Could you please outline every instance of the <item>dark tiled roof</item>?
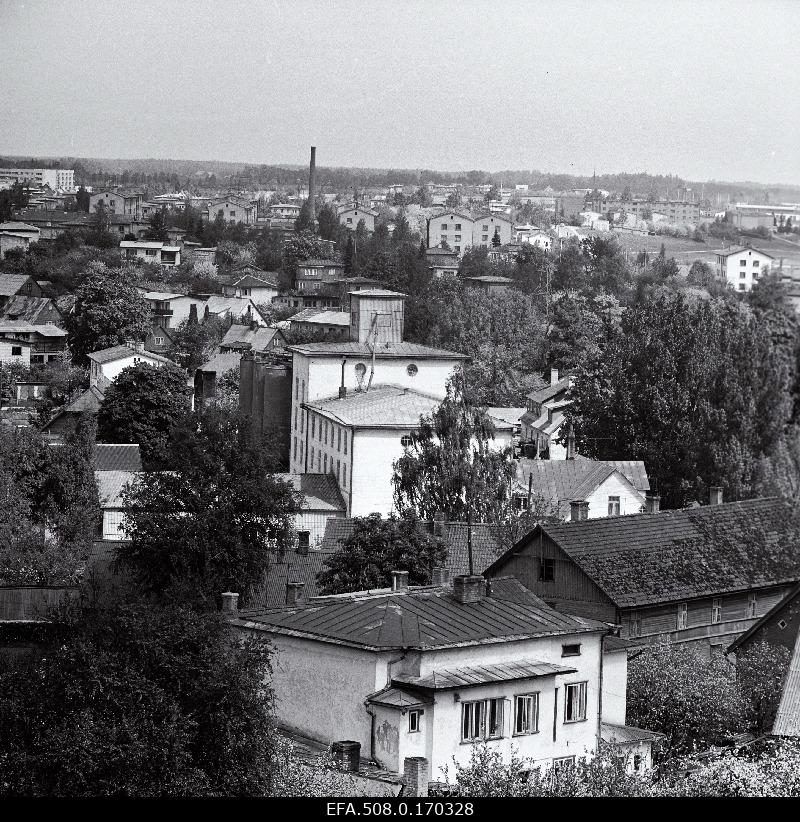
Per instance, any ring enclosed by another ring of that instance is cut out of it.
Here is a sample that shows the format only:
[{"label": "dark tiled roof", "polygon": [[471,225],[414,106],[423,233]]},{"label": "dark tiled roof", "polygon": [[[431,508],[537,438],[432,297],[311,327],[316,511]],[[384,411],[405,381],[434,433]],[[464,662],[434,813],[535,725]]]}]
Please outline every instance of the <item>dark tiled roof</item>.
[{"label": "dark tiled roof", "polygon": [[342,512],[347,509],[337,482],[333,475],[321,473],[304,473],[300,474],[280,473],[275,475],[279,479],[292,482],[296,490],[303,494],[304,498],[303,509],[317,511]]},{"label": "dark tiled roof", "polygon": [[[466,355],[413,343],[403,342],[379,345],[374,352],[377,359],[392,358],[419,358],[464,360],[469,359]],[[351,356],[372,357],[372,352],[366,343],[352,342],[340,342],[336,343],[321,342],[295,345],[288,348],[289,351],[295,351],[310,356],[330,356],[334,357]]]},{"label": "dark tiled roof", "polygon": [[[784,504],[776,498],[761,498],[751,500],[672,511],[605,518],[543,526],[542,530],[621,608],[734,592],[796,581],[800,578],[800,566],[790,550],[782,550],[780,527],[789,520]],[[501,572],[505,560],[536,533],[535,529],[488,570]]]},{"label": "dark tiled roof", "polygon": [[[503,543],[501,530],[498,526],[483,524],[472,524],[472,535],[473,569],[475,574],[481,574],[502,552]],[[445,523],[443,541],[448,554],[444,565],[452,576],[469,573],[467,523],[449,522]],[[354,524],[353,518],[331,518],[326,523],[325,530],[320,548],[329,552],[339,551],[341,543],[353,534]],[[432,531],[423,524],[428,534]]]},{"label": "dark tiled roof", "polygon": [[575,668],[533,660],[487,665],[445,669],[438,669],[424,677],[398,676],[392,679],[393,683],[428,690],[446,690],[495,682],[500,682],[543,677],[577,672]]},{"label": "dark tiled roof", "polygon": [[142,470],[141,456],[138,444],[105,444],[97,443],[95,447],[95,471],[123,471],[136,472]]},{"label": "dark tiled roof", "polygon": [[[604,623],[560,613],[546,606],[524,603],[505,598],[502,591],[469,604],[458,603],[449,588],[429,586],[424,588],[411,588],[404,592],[344,595],[317,600],[303,607],[240,612],[238,624],[283,634],[303,636],[375,649],[429,648],[492,643],[536,637],[605,631],[609,627]],[[511,585],[523,588],[522,584],[510,579]]]},{"label": "dark tiled roof", "polygon": [[12,317],[19,320],[36,324],[44,312],[52,308],[61,313],[53,300],[46,297],[36,297],[32,296],[16,295],[7,302],[3,309],[3,315],[7,317]]},{"label": "dark tiled roof", "polygon": [[566,392],[569,387],[571,377],[565,376],[554,384],[548,385],[540,389],[535,390],[527,395],[533,402],[542,403],[552,399],[558,395]]},{"label": "dark tiled roof", "polygon": [[0,296],[11,296],[16,295],[19,290],[30,278],[26,275],[18,275],[14,274],[0,273]]},{"label": "dark tiled roof", "polygon": [[325,569],[325,561],[332,553],[328,551],[318,550],[310,550],[306,556],[292,552],[286,552],[282,555],[275,554],[262,582],[252,592],[244,607],[254,609],[265,609],[282,608],[286,602],[287,582],[304,582],[303,595],[306,599],[318,596],[317,575]]},{"label": "dark tiled roof", "polygon": [[94,386],[83,392],[72,402],[63,409],[64,412],[71,413],[82,413],[85,411],[96,412],[98,411],[105,395],[96,387]]}]

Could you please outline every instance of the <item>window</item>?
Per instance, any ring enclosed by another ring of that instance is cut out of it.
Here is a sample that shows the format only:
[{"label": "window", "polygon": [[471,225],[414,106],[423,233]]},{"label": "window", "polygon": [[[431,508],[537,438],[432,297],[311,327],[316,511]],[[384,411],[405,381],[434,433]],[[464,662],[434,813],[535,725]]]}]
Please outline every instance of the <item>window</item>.
[{"label": "window", "polygon": [[298,443],[297,437],[294,437],[293,446],[293,459],[297,461]]},{"label": "window", "polygon": [[328,473],[328,456],[326,453],[324,456],[324,470],[323,468],[324,473]]},{"label": "window", "polygon": [[11,349],[11,355],[14,356],[21,356],[22,354],[22,346],[12,346]]},{"label": "window", "polygon": [[409,719],[409,725],[408,729],[409,733],[416,733],[421,731],[420,722],[421,714],[424,712],[420,710],[411,710],[408,715]]},{"label": "window", "polygon": [[460,253],[461,247],[457,245],[454,247],[454,251],[458,253]]},{"label": "window", "polygon": [[448,229],[448,225],[446,224],[441,224],[441,231],[447,231]]},{"label": "window", "polygon": [[504,702],[503,698],[487,699],[487,739],[494,739],[502,738],[503,734],[503,710]]},{"label": "window", "polygon": [[315,450],[312,446],[310,449],[310,470],[313,471],[314,460],[315,454]]},{"label": "window", "polygon": [[563,771],[574,767],[575,763],[575,757],[573,756],[568,757],[554,758],[553,763],[553,771],[556,776]]},{"label": "window", "polygon": [[412,377],[416,376],[418,372],[418,365],[412,363],[407,366],[407,374]]},{"label": "window", "polygon": [[530,734],[538,732],[539,696],[538,692],[531,694],[515,695],[514,700],[514,735],[519,735]]},{"label": "window", "polygon": [[488,232],[489,228],[488,223],[487,225],[483,225],[482,228],[483,232]]},{"label": "window", "polygon": [[460,224],[455,224],[454,228],[456,232],[457,231],[461,231],[461,224],[459,223]]},{"label": "window", "polygon": [[550,558],[540,558],[539,563],[539,581],[554,581],[554,559]]},{"label": "window", "polygon": [[608,501],[608,516],[620,516],[620,496],[609,496]]},{"label": "window", "polygon": [[743,259],[741,260],[740,261],[740,267],[745,267],[747,263],[747,261]]},{"label": "window", "polygon": [[632,611],[630,615],[629,632],[629,637],[639,637],[641,634],[641,618],[638,611]]},{"label": "window", "polygon": [[460,235],[455,235],[454,240],[456,242],[461,242],[461,235],[459,234]]},{"label": "window", "polygon": [[317,455],[317,473],[321,472],[322,459],[322,455],[320,451]]},{"label": "window", "polygon": [[146,252],[146,256],[151,257],[156,256],[156,249],[146,249],[145,254]]},{"label": "window", "polygon": [[482,239],[483,242],[488,242],[488,234],[484,234],[481,239]]},{"label": "window", "polygon": [[786,628],[787,624],[785,620],[781,619],[777,624],[780,630],[781,629],[782,630]]},{"label": "window", "polygon": [[163,345],[165,342],[165,338],[161,336],[155,336],[154,339],[154,344],[157,345]]},{"label": "window", "polygon": [[295,377],[295,399],[299,398],[299,377]]},{"label": "window", "polygon": [[310,531],[304,530],[297,532],[298,540],[298,550],[308,550],[310,543]]},{"label": "window", "polygon": [[403,435],[400,441],[402,446],[405,448],[409,447],[413,441],[411,435]]},{"label": "window", "polygon": [[722,609],[721,604],[721,598],[714,598],[712,601],[711,620],[713,625],[714,624],[721,622]]},{"label": "window", "polygon": [[316,429],[316,417],[312,415],[311,438],[315,437]]},{"label": "window", "polygon": [[582,721],[586,720],[587,685],[586,681],[581,683],[569,684],[565,686],[565,723]]},{"label": "window", "polygon": [[745,284],[739,284],[738,289],[740,291],[745,291],[746,289],[746,288]]},{"label": "window", "polygon": [[741,271],[740,274],[740,279],[745,279],[746,277],[746,273],[745,271]]},{"label": "window", "polygon": [[482,733],[484,722],[485,703],[481,701],[462,703],[462,742],[468,742],[477,740],[482,738]]},{"label": "window", "polygon": [[365,376],[366,372],[366,365],[363,363],[357,363],[355,367],[355,372],[358,383],[361,384]]},{"label": "window", "polygon": [[342,485],[346,487],[347,479],[347,468],[345,463],[342,467]]},{"label": "window", "polygon": [[687,623],[688,607],[686,603],[682,603],[678,605],[677,622],[677,630],[683,630],[687,628]]},{"label": "window", "polygon": [[577,656],[581,655],[581,643],[575,644],[562,644],[562,657]]},{"label": "window", "polygon": [[755,617],[757,614],[757,593],[750,593],[748,596],[748,602],[747,617]]},{"label": "window", "polygon": [[352,218],[349,217],[345,219],[348,224],[352,224]]},{"label": "window", "polygon": [[758,260],[753,260],[753,266],[755,267],[759,267],[759,263]]},{"label": "window", "polygon": [[341,451],[341,428],[337,428],[337,451]]},{"label": "window", "polygon": [[346,430],[344,433],[344,454],[346,455],[348,452],[348,434]]},{"label": "window", "polygon": [[641,772],[643,763],[641,754],[634,754],[633,759],[633,768],[636,773]]}]

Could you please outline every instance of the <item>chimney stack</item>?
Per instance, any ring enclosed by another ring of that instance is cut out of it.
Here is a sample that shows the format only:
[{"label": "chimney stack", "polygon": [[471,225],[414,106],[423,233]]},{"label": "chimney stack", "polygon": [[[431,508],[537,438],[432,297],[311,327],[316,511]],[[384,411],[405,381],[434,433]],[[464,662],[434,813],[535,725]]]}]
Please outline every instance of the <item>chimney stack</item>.
[{"label": "chimney stack", "polygon": [[646,513],[659,513],[660,509],[660,495],[647,493],[645,501],[645,509]]},{"label": "chimney stack", "polygon": [[222,610],[224,614],[235,615],[238,613],[238,603],[239,593],[229,591],[221,593],[222,601]]},{"label": "chimney stack", "polygon": [[710,505],[719,505],[723,503],[723,490],[721,486],[710,486],[709,490],[710,500]]},{"label": "chimney stack", "polygon": [[550,368],[550,386],[554,385],[558,382],[559,378],[559,372],[558,368]]},{"label": "chimney stack", "polygon": [[575,440],[574,431],[571,422],[570,422],[566,440],[566,460],[575,460]]},{"label": "chimney stack", "polygon": [[444,537],[446,528],[446,514],[442,511],[437,511],[434,516],[433,531],[434,535],[438,537]]},{"label": "chimney stack", "polygon": [[457,602],[464,604],[470,604],[478,602],[485,598],[485,581],[482,575],[457,575],[453,580],[453,593]]},{"label": "chimney stack", "polygon": [[298,607],[302,604],[303,596],[304,583],[300,582],[287,582],[286,587],[285,605],[291,607]]},{"label": "chimney stack", "polygon": [[432,584],[435,585],[443,586],[448,584],[450,574],[449,569],[442,567],[433,568],[432,575]]},{"label": "chimney stack", "polygon": [[409,571],[391,570],[392,578],[392,591],[406,591],[408,588]]},{"label": "chimney stack", "polygon": [[338,767],[347,772],[356,773],[359,771],[360,761],[360,743],[355,741],[346,740],[333,742],[331,746],[331,754]]},{"label": "chimney stack", "polygon": [[570,502],[570,520],[573,522],[584,521],[588,519],[588,511],[589,505],[588,501],[579,500]]},{"label": "chimney stack", "polygon": [[338,393],[340,399],[344,399],[347,394],[347,389],[345,383],[345,371],[347,359],[343,357],[341,365],[341,382]]},{"label": "chimney stack", "polygon": [[309,178],[308,189],[309,216],[314,224],[316,224],[315,201],[315,158],[316,148],[312,145],[310,156]]}]

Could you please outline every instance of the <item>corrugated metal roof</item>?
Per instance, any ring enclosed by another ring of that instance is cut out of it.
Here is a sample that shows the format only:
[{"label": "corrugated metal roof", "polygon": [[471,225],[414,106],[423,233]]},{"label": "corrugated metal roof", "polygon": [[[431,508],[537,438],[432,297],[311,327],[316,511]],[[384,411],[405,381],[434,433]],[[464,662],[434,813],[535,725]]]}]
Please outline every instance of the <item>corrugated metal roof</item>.
[{"label": "corrugated metal roof", "polygon": [[120,345],[90,353],[86,356],[91,360],[99,364],[103,364],[135,356],[146,361],[150,359],[163,363],[171,363],[172,361],[155,353],[147,351],[139,351],[126,345]]},{"label": "corrugated metal roof", "polygon": [[777,736],[800,737],[800,631],[798,631],[791,659],[784,683],[781,697],[772,730],[772,734]]},{"label": "corrugated metal roof", "polygon": [[125,471],[134,472],[142,470],[142,465],[139,444],[106,444],[96,443],[95,448],[95,471]]},{"label": "corrugated metal roof", "polygon": [[344,397],[306,403],[305,407],[344,425],[359,427],[382,428],[416,429],[419,425],[421,415],[431,415],[438,407],[441,400],[409,389],[396,386],[373,386],[369,391],[353,392]]},{"label": "corrugated metal roof", "polygon": [[3,309],[3,317],[36,324],[42,314],[51,309],[55,310],[60,316],[61,312],[53,300],[47,297],[30,296],[17,294],[6,303]]},{"label": "corrugated metal roof", "polygon": [[287,582],[300,582],[304,584],[303,596],[306,600],[318,596],[317,575],[325,569],[325,560],[332,555],[330,551],[310,550],[305,556],[294,552],[276,553],[271,556],[271,561],[262,581],[254,587],[248,599],[241,606],[246,609],[273,609],[285,607],[286,601]]},{"label": "corrugated metal roof", "polygon": [[544,677],[577,672],[575,668],[534,660],[502,663],[488,665],[436,670],[424,677],[397,676],[392,679],[393,683],[429,690],[443,690],[480,685],[491,682],[499,682]]},{"label": "corrugated metal roof", "polygon": [[[376,359],[395,358],[419,358],[465,360],[469,358],[465,355],[413,343],[403,342],[382,344],[376,347],[375,352]],[[351,356],[372,357],[372,351],[367,343],[351,342],[327,342],[309,343],[290,346],[289,351],[301,353],[307,356],[329,356],[334,357]]]},{"label": "corrugated metal roof", "polygon": [[638,728],[633,726],[619,725],[603,722],[601,725],[601,737],[603,741],[611,744],[630,743],[636,743],[646,741],[654,741],[665,737],[663,733]]},{"label": "corrugated metal roof", "polygon": [[[359,594],[318,600],[304,607],[240,612],[238,623],[270,632],[301,636],[374,649],[427,648],[493,643],[534,637],[606,631],[608,627],[605,623],[560,613],[544,605],[524,604],[504,596],[507,591],[501,590],[470,604],[459,603],[448,588],[432,587],[374,595]],[[509,587],[524,588],[515,580],[509,580]]]}]

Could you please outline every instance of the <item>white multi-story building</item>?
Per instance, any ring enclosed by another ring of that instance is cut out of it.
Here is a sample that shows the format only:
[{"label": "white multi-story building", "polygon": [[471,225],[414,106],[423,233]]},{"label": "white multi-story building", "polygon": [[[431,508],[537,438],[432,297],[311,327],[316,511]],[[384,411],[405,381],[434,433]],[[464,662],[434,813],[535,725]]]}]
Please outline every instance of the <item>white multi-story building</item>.
[{"label": "white multi-story building", "polygon": [[412,432],[418,428],[420,414],[431,414],[446,395],[446,385],[455,368],[466,358],[461,354],[403,342],[404,295],[376,288],[350,292],[350,341],[301,344],[288,347],[293,356],[290,472],[330,473],[336,477],[350,517],[377,512],[387,515],[393,510],[392,465],[402,454]]},{"label": "white multi-story building", "polygon": [[771,255],[751,247],[747,246],[742,248],[734,248],[716,254],[716,275],[718,279],[726,281],[732,289],[743,292],[749,292],[758,281],[761,276],[770,270],[774,259]]},{"label": "white multi-story building", "polygon": [[180,257],[181,249],[179,245],[173,245],[160,241],[131,241],[120,241],[120,248],[126,259],[130,261],[139,259],[166,267],[177,267],[181,261]]},{"label": "white multi-story building", "polygon": [[56,168],[52,169],[38,168],[0,168],[0,177],[9,178],[16,182],[39,187],[48,186],[53,190],[74,191],[75,187],[74,170]]},{"label": "white multi-story building", "polygon": [[513,222],[502,213],[490,213],[482,216],[474,217],[459,211],[444,211],[431,217],[428,222],[428,231],[427,244],[429,248],[441,247],[443,243],[460,255],[470,247],[489,247],[508,244],[512,241],[513,231]]}]

